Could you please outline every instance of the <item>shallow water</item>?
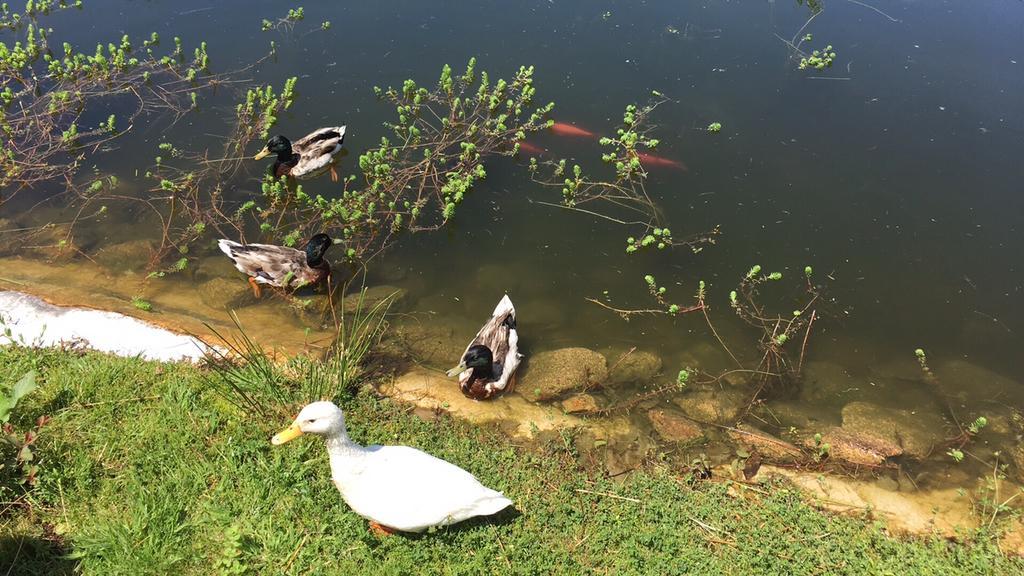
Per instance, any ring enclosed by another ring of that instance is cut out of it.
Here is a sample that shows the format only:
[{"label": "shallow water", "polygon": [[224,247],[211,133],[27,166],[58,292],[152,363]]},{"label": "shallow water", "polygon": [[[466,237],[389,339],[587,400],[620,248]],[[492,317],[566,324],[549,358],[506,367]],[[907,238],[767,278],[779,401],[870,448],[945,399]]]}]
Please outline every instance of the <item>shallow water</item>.
[{"label": "shallow water", "polygon": [[[441,2],[354,3],[306,6],[306,19],[290,33],[260,31],[260,20],[280,18],[289,6],[267,1],[106,3],[52,16],[47,23],[72,42],[86,45],[127,33],[180,35],[187,47],[206,39],[216,69],[238,69],[262,54],[274,39],[279,55],[247,74],[255,81],[278,85],[288,76],[299,75],[299,100],[277,128],[295,134],[327,123],[347,122],[349,155],[341,169],[349,172],[359,151],[380,139],[388,110],[373,98],[372,85],[397,85],[408,76],[430,82],[444,62],[458,67],[475,54],[481,68],[506,76],[521,64],[536,64],[539,99],[556,101],[555,118],[601,133],[613,131],[624,106],[657,90],[674,99],[655,113],[660,155],[685,163],[689,171],[651,169],[650,189],[677,237],[722,226],[717,244],[696,255],[685,251],[625,256],[626,230],[594,218],[536,204],[558,199],[530,182],[524,169],[509,159],[496,161],[448,230],[407,238],[370,271],[370,282],[398,285],[410,291],[405,304],[417,320],[446,325],[464,343],[506,290],[517,304],[523,349],[527,355],[571,345],[609,351],[610,364],[632,346],[661,355],[665,382],[687,364],[714,373],[732,366],[699,317],[623,319],[584,300],[605,295],[622,308],[650,306],[642,276],[650,272],[677,294],[692,294],[698,280],[707,280],[714,324],[741,361],[757,365],[756,334],[734,320],[726,295],[753,263],[787,275],[781,284],[765,291],[765,302],[782,312],[792,309],[806,264],[828,278],[827,303],[810,341],[803,389],[774,398],[759,414],[771,428],[821,429],[840,422],[842,406],[859,400],[906,410],[945,413],[948,399],[961,421],[980,415],[1008,418],[1007,406],[1024,406],[1024,311],[1018,304],[1024,282],[1019,252],[1024,236],[1018,166],[1024,118],[1018,95],[1024,91],[1023,8],[1014,2],[878,3],[887,16],[856,3],[833,1],[809,26],[814,45],[833,44],[836,64],[822,73],[799,72],[779,36],[792,38],[811,14],[796,2],[741,3],[532,1],[476,2],[454,9]],[[242,281],[227,261],[212,251],[191,273],[143,284],[139,264],[106,266],[103,279],[85,258],[49,266],[82,301],[114,295],[122,307],[136,293],[153,301],[158,311],[192,328],[203,321],[228,325],[227,313],[202,302],[200,285],[219,278]],[[234,92],[227,88],[182,122],[143,122],[108,153],[94,158],[100,170],[117,173],[127,194],[145,185],[137,173],[152,163],[161,140],[198,152],[227,132]],[[256,303],[239,300],[244,325],[277,345],[300,346],[317,327],[275,298]],[[154,219],[140,209],[113,209],[110,219],[78,229],[75,242],[92,258],[118,242],[152,237]],[[59,205],[22,211],[48,193],[42,188],[0,208],[0,216],[24,225],[68,218]],[[593,141],[543,136],[536,143],[599,170],[599,149]],[[252,163],[229,195],[240,200],[257,187],[261,166]],[[913,350],[924,347],[943,391],[924,383]],[[7,280],[35,281],[38,269],[11,263]],[[331,190],[329,179],[307,184],[311,191]],[[711,121],[723,124],[720,134],[703,131]],[[612,392],[618,399],[648,388]],[[939,449],[932,460],[949,466]]]}]

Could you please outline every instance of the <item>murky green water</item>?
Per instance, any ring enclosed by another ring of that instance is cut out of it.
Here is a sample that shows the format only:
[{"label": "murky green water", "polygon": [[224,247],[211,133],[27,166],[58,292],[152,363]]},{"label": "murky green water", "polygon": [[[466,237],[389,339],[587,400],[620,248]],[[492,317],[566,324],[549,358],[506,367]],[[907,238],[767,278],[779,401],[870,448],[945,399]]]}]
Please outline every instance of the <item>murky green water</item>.
[{"label": "murky green water", "polygon": [[[1024,122],[1021,37],[1024,7],[1008,2],[878,2],[886,16],[856,3],[832,1],[809,26],[814,46],[832,44],[838,54],[833,67],[821,73],[799,72],[780,36],[791,39],[812,13],[796,2],[596,2],[545,0],[534,2],[409,2],[306,5],[306,20],[289,33],[260,31],[260,20],[281,18],[290,6],[277,2],[106,2],[50,17],[49,24],[70,42],[89,45],[124,33],[179,35],[187,47],[205,39],[217,70],[237,69],[264,54],[273,39],[279,55],[244,76],[258,82],[279,84],[297,74],[299,100],[277,127],[294,136],[322,125],[348,123],[346,174],[359,151],[378,141],[389,110],[374,99],[371,86],[435,78],[441,63],[460,65],[475,54],[482,68],[506,75],[522,64],[536,65],[539,99],[556,101],[555,118],[599,133],[613,130],[624,106],[658,90],[675,100],[656,111],[660,155],[685,163],[689,171],[651,169],[650,189],[677,237],[721,226],[719,244],[701,252],[623,253],[627,229],[535,203],[558,199],[532,183],[516,161],[497,160],[446,231],[407,238],[371,271],[371,280],[408,288],[408,308],[455,327],[459,341],[468,339],[505,290],[516,301],[524,353],[574,346],[625,351],[634,346],[661,355],[666,379],[694,361],[710,373],[731,367],[699,317],[622,319],[584,300],[605,294],[619,307],[648,307],[643,275],[650,273],[677,293],[691,293],[701,278],[708,283],[714,324],[743,362],[757,365],[756,335],[736,321],[728,307],[728,293],[751,264],[785,272],[787,280],[765,293],[765,301],[782,312],[792,309],[806,264],[832,279],[809,348],[810,371],[800,390],[773,399],[760,414],[772,428],[823,428],[840,422],[841,407],[859,400],[906,410],[943,413],[949,400],[962,420],[984,414],[1007,423],[989,448],[978,447],[980,458],[1014,440],[1007,407],[1024,405],[1024,312],[1019,305],[1024,278],[1019,251],[1024,239],[1019,163]],[[137,173],[152,163],[162,140],[196,151],[215,146],[228,130],[235,91],[227,87],[182,122],[143,121],[96,161],[98,169],[119,174],[126,194],[144,185]],[[143,209],[117,209],[99,227],[80,229],[76,240],[88,255],[110,244],[152,235],[154,220]],[[202,261],[195,275],[169,278],[146,290],[199,294],[195,286],[214,278],[239,279],[228,262]],[[47,193],[41,188],[0,209],[0,215],[24,225],[65,218],[58,205],[22,211]],[[595,142],[544,135],[534,143],[600,170],[599,149]],[[229,195],[239,203],[255,190],[262,166],[253,162]],[[923,383],[913,352],[925,347],[943,391]],[[300,334],[305,324],[278,301],[257,304],[281,309],[279,322]],[[308,183],[310,191],[331,191],[329,179]],[[702,130],[712,121],[723,125],[718,135]],[[197,301],[203,315],[227,317]],[[949,462],[938,447],[932,459]]]}]

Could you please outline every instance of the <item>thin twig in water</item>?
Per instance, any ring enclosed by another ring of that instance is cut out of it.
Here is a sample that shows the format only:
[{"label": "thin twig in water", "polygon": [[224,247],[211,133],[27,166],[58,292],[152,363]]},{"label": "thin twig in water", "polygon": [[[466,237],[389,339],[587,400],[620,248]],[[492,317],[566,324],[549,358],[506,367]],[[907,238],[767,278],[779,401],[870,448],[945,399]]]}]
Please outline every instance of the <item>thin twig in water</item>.
[{"label": "thin twig in water", "polygon": [[849,2],[872,10],[888,19],[892,22],[898,23],[902,20],[895,19],[881,10],[858,0],[846,0]]}]

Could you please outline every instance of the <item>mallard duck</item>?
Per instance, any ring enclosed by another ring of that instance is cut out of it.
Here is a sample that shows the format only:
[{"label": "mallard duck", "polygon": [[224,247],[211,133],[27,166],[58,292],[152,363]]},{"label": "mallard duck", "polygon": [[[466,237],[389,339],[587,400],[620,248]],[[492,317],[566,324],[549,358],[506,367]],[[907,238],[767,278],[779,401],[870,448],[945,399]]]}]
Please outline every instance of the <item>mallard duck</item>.
[{"label": "mallard duck", "polygon": [[518,336],[514,306],[508,296],[504,295],[494,310],[490,319],[486,322],[466,349],[459,365],[446,372],[450,378],[458,375],[461,391],[468,397],[479,400],[487,399],[507,388],[522,357],[518,352]]},{"label": "mallard duck", "polygon": [[335,156],[341,151],[346,129],[346,126],[321,128],[293,143],[280,134],[269,139],[265,147],[253,159],[258,160],[275,153],[277,157],[273,168],[275,177],[289,176],[299,179],[309,179],[317,177],[329,170],[333,181],[338,181],[338,175],[334,165]]},{"label": "mallard duck", "polygon": [[483,486],[472,474],[450,463],[408,446],[361,446],[348,438],[343,411],[332,402],[320,401],[305,406],[290,426],[273,437],[272,445],[281,445],[307,433],[325,438],[330,459],[331,479],[353,511],[370,521],[370,528],[381,535],[396,532],[421,532],[429,528],[453,524],[472,517],[489,515],[499,512],[513,503],[501,493]]},{"label": "mallard duck", "polygon": [[275,287],[296,289],[304,286],[317,284],[330,274],[330,265],[323,255],[334,242],[327,234],[320,233],[313,236],[302,251],[293,248],[266,244],[243,244],[225,239],[218,240],[218,246],[234,263],[236,268],[246,275],[256,297],[260,297],[260,284],[267,284]]}]

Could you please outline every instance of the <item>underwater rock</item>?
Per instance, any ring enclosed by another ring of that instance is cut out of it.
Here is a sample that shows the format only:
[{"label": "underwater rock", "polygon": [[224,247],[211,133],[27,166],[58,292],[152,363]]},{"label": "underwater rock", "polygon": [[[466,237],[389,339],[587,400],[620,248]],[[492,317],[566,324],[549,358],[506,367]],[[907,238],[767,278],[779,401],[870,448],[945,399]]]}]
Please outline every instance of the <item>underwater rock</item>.
[{"label": "underwater rock", "polygon": [[[437,367],[449,368],[458,364],[466,347],[466,342],[456,338],[454,329],[450,326],[432,321],[419,322],[413,321],[407,323],[394,326],[387,336],[390,339],[396,340],[398,346],[405,354],[410,355],[416,360]],[[449,383],[455,385],[454,379]]]},{"label": "underwater rock", "polygon": [[255,299],[249,285],[241,280],[234,280],[218,277],[199,284],[196,289],[201,301],[210,308],[218,310],[227,310],[240,308],[254,303]]},{"label": "underwater rock", "polygon": [[725,424],[734,424],[749,399],[749,395],[739,390],[710,388],[702,390],[696,390],[676,397],[672,400],[683,412],[687,416],[698,421]]},{"label": "underwater rock", "polygon": [[720,380],[727,385],[738,388],[744,388],[750,386],[752,379],[750,373],[738,371],[732,371],[725,373]]},{"label": "underwater rock", "polygon": [[842,428],[852,432],[860,437],[873,437],[885,443],[899,447],[901,452],[909,456],[919,459],[927,457],[935,444],[942,440],[945,423],[939,415],[930,411],[921,411],[914,413],[904,410],[883,407],[867,402],[851,402],[842,409]]},{"label": "underwater rock", "polygon": [[36,231],[24,236],[18,251],[54,262],[68,262],[81,252],[80,246],[76,239],[70,224],[55,224],[51,223],[41,227]]},{"label": "underwater rock", "polygon": [[617,351],[608,351],[605,355],[611,368],[604,386],[633,383],[640,384],[646,384],[653,380],[662,370],[662,360],[660,356],[647,351],[635,350],[627,355],[628,351],[621,350]]},{"label": "underwater rock", "polygon": [[538,353],[530,357],[526,371],[522,375],[518,390],[527,399],[534,402],[552,400],[571,390],[585,390],[602,384],[607,377],[607,364],[604,356],[587,348],[573,347]]},{"label": "underwater rock", "polygon": [[153,254],[154,246],[149,240],[137,239],[101,247],[92,257],[97,263],[114,272],[127,272],[144,270]]},{"label": "underwater rock", "polygon": [[619,443],[614,445],[610,445],[609,448],[605,453],[605,468],[609,477],[613,478],[620,477],[632,471],[642,467],[644,463],[645,452],[637,446],[624,443]]},{"label": "underwater rock", "polygon": [[218,251],[218,255],[204,257],[197,260],[193,267],[196,274],[197,279],[204,279],[217,277],[228,278],[245,279],[234,266],[231,261]]},{"label": "underwater rock", "polygon": [[800,395],[802,401],[814,404],[841,404],[867,389],[870,384],[864,379],[853,376],[845,367],[831,362],[821,361],[815,361],[804,364],[802,375],[802,384]]},{"label": "underwater rock", "polygon": [[[830,445],[828,453],[829,458],[859,465],[874,466],[882,464],[889,458],[901,455],[904,451],[898,444],[885,439],[838,427],[826,431],[821,437],[821,443]],[[809,438],[804,441],[805,446],[813,450],[820,448],[813,438]]]},{"label": "underwater rock", "polygon": [[970,495],[954,487],[931,490],[917,490],[906,492],[897,492],[886,489],[873,480],[861,480],[832,475],[821,475],[818,471],[793,469],[763,465],[755,479],[759,481],[769,481],[773,478],[781,477],[789,480],[806,495],[813,505],[839,513],[861,517],[867,511],[890,530],[897,533],[907,533],[929,536],[939,535],[949,538],[961,538],[979,523],[974,512]]},{"label": "underwater rock", "polygon": [[774,462],[786,463],[800,460],[804,458],[804,453],[796,446],[749,425],[740,424],[734,429],[728,430],[728,434],[732,440],[749,452],[756,452]]},{"label": "underwater rock", "polygon": [[677,411],[668,409],[655,408],[647,412],[647,417],[654,429],[662,439],[669,442],[690,443],[705,439],[704,434],[700,426]]},{"label": "underwater rock", "polygon": [[[346,314],[352,314],[361,308],[362,313],[367,313],[390,296],[390,310],[397,311],[405,301],[406,290],[398,287],[387,285],[379,285],[367,288],[363,291],[355,291],[345,296],[342,305]],[[458,357],[452,363],[457,363]]]},{"label": "underwater rock", "polygon": [[383,265],[372,269],[372,274],[377,277],[386,282],[399,282],[405,279],[408,274],[408,268],[404,266],[390,265]]},{"label": "underwater rock", "polygon": [[782,401],[774,400],[764,404],[757,411],[765,420],[773,424],[787,427],[791,426],[801,430],[823,430],[840,424],[839,411],[833,408],[824,409],[821,407],[798,401]]},{"label": "underwater rock", "polygon": [[504,394],[485,401],[479,401],[464,397],[457,382],[441,373],[417,368],[389,382],[381,384],[379,391],[387,396],[411,403],[420,408],[445,411],[454,416],[475,424],[497,423],[512,436],[523,438],[534,438],[547,432],[576,429],[592,434],[595,439],[604,440],[610,445],[635,438],[638,434],[632,424],[625,417],[584,419],[563,413],[559,407],[529,402],[517,394]]},{"label": "underwater rock", "polygon": [[596,400],[592,395],[584,393],[580,393],[571,396],[562,401],[562,408],[567,414],[584,413],[592,413],[598,411],[600,408]]},{"label": "underwater rock", "polygon": [[1022,385],[1007,377],[983,367],[961,359],[957,359],[940,363],[932,367],[942,392],[953,397],[962,398],[970,405],[972,400],[983,401],[1004,397],[1014,398],[1019,396]]}]

